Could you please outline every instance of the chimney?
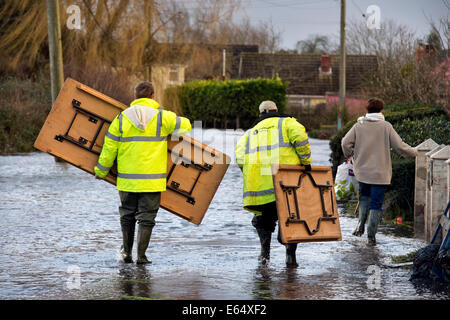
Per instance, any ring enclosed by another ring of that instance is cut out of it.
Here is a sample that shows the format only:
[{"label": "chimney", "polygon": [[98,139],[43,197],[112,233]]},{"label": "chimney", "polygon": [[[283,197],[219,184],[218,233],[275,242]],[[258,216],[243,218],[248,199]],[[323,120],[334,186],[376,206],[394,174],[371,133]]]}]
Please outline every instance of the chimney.
[{"label": "chimney", "polygon": [[331,57],[325,52],[323,52],[321,58],[321,64],[319,69],[321,74],[330,74],[332,73],[331,66]]}]

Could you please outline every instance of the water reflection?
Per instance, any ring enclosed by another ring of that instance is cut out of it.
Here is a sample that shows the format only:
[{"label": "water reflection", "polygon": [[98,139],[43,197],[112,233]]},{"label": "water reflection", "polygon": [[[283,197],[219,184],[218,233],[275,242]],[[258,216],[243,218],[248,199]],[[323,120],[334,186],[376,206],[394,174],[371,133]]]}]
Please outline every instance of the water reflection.
[{"label": "water reflection", "polygon": [[339,275],[330,273],[324,274],[318,279],[314,277],[310,277],[303,275],[301,267],[297,268],[287,267],[277,270],[271,267],[263,266],[259,265],[255,270],[253,281],[254,287],[252,291],[253,294],[252,298],[260,300],[271,299],[292,300],[333,298],[333,293],[328,290],[329,285],[335,282]]},{"label": "water reflection", "polygon": [[254,286],[252,293],[252,298],[259,300],[270,299],[275,299],[274,291],[273,293],[272,289],[273,285],[270,267],[262,265],[259,262],[258,265],[254,272],[253,282]]},{"label": "water reflection", "polygon": [[[119,299],[134,297],[157,299],[400,299],[441,299],[442,295],[423,288],[416,288],[409,280],[411,271],[407,269],[390,269],[383,266],[394,255],[403,255],[424,246],[423,241],[399,236],[380,227],[379,244],[375,247],[366,247],[364,238],[357,238],[351,235],[356,222],[356,218],[340,216],[343,241],[307,243],[299,245],[297,252],[298,268],[285,268],[285,248],[273,240],[269,268],[258,266],[259,242],[250,221],[252,215],[242,209],[242,182],[241,173],[237,166],[230,166],[200,226],[195,226],[161,209],[159,213],[150,244],[152,264],[147,266],[127,265],[117,261],[116,255],[121,243],[121,236],[118,212],[119,198],[115,187],[101,181],[66,163],[55,163],[53,157],[38,152],[28,155],[0,157],[0,212],[2,219],[0,226],[0,299]],[[314,164],[327,165],[329,157],[329,142],[310,139]],[[67,269],[77,265],[81,271],[81,290],[68,290],[66,284],[68,278]],[[377,266],[381,273],[381,288],[368,289],[367,281],[372,274],[366,270],[372,265]]]}]

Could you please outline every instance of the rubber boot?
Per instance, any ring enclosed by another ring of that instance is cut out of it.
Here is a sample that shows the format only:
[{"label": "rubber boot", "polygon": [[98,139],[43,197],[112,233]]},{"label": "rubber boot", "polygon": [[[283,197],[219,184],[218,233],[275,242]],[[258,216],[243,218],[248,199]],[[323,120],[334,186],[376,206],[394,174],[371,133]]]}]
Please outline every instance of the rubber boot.
[{"label": "rubber boot", "polygon": [[148,247],[153,227],[144,226],[139,224],[138,228],[137,237],[137,259],[136,263],[139,264],[146,264],[151,263],[151,261],[147,259],[145,253]]},{"label": "rubber boot", "polygon": [[123,262],[127,263],[131,263],[133,262],[132,257],[132,251],[134,239],[135,226],[134,222],[133,224],[122,224],[121,229],[122,229],[123,245],[121,246],[121,250],[120,252],[123,259]]},{"label": "rubber boot", "polygon": [[359,200],[359,220],[357,225],[353,233],[352,234],[359,237],[363,235],[364,234],[365,224],[368,216],[369,208],[369,197],[365,196],[361,196]]},{"label": "rubber boot", "polygon": [[376,240],[375,236],[377,232],[378,226],[381,220],[382,216],[382,211],[380,210],[370,210],[369,212],[368,229],[367,227],[368,239],[368,244],[373,246],[376,245]]},{"label": "rubber boot", "polygon": [[298,265],[296,261],[296,255],[297,243],[293,243],[291,244],[286,244],[286,266],[289,267],[298,267]]},{"label": "rubber boot", "polygon": [[260,240],[261,246],[261,252],[259,257],[259,261],[264,265],[265,265],[269,264],[270,260],[270,249],[272,232],[266,230],[261,228],[256,228]]}]

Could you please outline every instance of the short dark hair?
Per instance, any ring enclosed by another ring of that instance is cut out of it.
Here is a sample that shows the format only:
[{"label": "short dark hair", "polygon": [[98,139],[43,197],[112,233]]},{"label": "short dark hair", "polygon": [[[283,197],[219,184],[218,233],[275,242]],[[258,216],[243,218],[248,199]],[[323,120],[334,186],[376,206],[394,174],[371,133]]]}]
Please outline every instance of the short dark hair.
[{"label": "short dark hair", "polygon": [[146,81],[138,84],[135,88],[135,95],[136,99],[143,98],[151,98],[152,94],[154,93],[154,89],[152,83],[147,81]]},{"label": "short dark hair", "polygon": [[383,100],[376,98],[372,98],[368,100],[367,103],[366,110],[367,108],[368,113],[378,113],[382,111],[384,107],[384,103]]}]

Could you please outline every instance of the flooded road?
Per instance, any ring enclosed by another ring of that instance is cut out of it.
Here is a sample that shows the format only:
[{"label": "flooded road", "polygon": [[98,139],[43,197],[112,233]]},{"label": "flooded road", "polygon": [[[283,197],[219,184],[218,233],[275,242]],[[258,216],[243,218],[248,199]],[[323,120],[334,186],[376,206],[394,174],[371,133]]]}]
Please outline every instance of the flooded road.
[{"label": "flooded road", "polygon": [[[411,269],[386,267],[391,261],[391,256],[403,255],[426,245],[423,241],[394,235],[388,226],[381,226],[376,247],[366,247],[366,238],[358,238],[351,235],[357,219],[341,215],[342,241],[299,244],[297,252],[298,269],[285,268],[285,249],[276,240],[276,232],[273,236],[270,267],[263,268],[258,265],[259,241],[251,222],[252,214],[242,209],[242,185],[241,172],[234,163],[230,166],[201,225],[196,226],[161,209],[158,214],[147,256],[154,262],[150,265],[122,264],[119,259],[121,236],[118,211],[119,201],[118,193],[114,186],[95,179],[90,175],[66,163],[55,163],[52,156],[42,153],[0,157],[0,213],[1,217],[0,230],[0,299],[118,299],[140,297],[159,299],[447,299],[440,293],[434,293],[427,289],[417,288],[409,281]],[[205,130],[204,143],[210,144],[232,156],[232,150],[239,133],[214,130]],[[328,141],[311,139],[313,165],[330,165]],[[200,132],[192,132],[195,139]]]}]

